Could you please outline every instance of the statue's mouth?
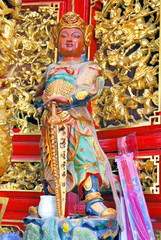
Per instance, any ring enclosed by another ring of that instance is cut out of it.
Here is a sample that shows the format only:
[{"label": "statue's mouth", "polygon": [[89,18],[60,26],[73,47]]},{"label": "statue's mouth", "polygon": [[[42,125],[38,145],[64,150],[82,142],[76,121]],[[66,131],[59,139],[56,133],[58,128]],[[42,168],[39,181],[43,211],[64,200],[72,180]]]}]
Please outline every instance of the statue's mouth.
[{"label": "statue's mouth", "polygon": [[73,44],[71,43],[67,43],[66,46],[69,47],[73,47]]}]

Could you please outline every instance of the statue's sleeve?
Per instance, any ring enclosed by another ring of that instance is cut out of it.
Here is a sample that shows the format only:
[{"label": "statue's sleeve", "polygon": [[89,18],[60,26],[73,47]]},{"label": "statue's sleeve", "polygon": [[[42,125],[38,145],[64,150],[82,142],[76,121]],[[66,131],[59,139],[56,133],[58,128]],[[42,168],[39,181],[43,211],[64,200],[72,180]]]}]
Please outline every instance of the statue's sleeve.
[{"label": "statue's sleeve", "polygon": [[91,101],[96,99],[101,93],[104,86],[104,79],[101,75],[101,70],[99,66],[95,64],[90,62],[89,64],[88,62],[82,70],[77,79],[76,90],[76,91],[72,93],[69,97],[69,101],[71,105],[76,106],[85,106],[89,100]]}]

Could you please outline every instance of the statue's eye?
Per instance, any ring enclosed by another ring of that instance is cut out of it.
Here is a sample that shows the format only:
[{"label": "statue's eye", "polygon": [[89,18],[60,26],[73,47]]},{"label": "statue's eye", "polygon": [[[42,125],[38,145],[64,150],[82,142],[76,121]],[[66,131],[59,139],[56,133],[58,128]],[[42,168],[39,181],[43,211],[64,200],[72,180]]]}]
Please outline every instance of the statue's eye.
[{"label": "statue's eye", "polygon": [[78,38],[81,36],[78,34],[73,34],[73,37]]},{"label": "statue's eye", "polygon": [[63,38],[66,38],[68,36],[65,34],[61,34],[62,39]]}]

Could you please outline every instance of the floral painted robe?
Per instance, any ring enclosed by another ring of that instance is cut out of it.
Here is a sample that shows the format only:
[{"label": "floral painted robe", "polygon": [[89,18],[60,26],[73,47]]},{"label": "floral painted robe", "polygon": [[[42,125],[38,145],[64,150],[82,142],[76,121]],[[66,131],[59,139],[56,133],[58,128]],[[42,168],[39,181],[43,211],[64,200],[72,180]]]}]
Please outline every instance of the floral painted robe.
[{"label": "floral painted robe", "polygon": [[[71,191],[76,186],[78,186],[78,191],[81,197],[82,195],[82,185],[88,177],[90,175],[98,175],[100,185],[104,182],[109,188],[109,182],[110,184],[116,204],[116,210],[120,212],[119,200],[115,188],[110,165],[106,156],[99,145],[94,126],[90,115],[87,109],[89,100],[91,101],[97,98],[100,94],[104,85],[104,80],[101,74],[100,68],[92,62],[87,62],[83,61],[78,63],[74,62],[68,63],[59,61],[58,63],[49,65],[47,69],[45,79],[47,80],[43,82],[38,87],[37,93],[43,86],[45,88],[44,93],[52,94],[50,84],[54,83],[54,94],[63,95],[71,99],[72,99],[71,103],[64,107],[57,107],[57,116],[62,115],[63,123],[68,126],[68,149],[67,180],[67,191]],[[51,160],[49,146],[49,128],[46,122],[51,113],[51,112],[45,109],[43,116],[43,126],[41,142],[42,154],[42,166],[44,179],[48,182],[48,189],[51,194],[54,193],[54,185],[53,174],[51,168]],[[67,84],[70,83],[70,88]]]}]

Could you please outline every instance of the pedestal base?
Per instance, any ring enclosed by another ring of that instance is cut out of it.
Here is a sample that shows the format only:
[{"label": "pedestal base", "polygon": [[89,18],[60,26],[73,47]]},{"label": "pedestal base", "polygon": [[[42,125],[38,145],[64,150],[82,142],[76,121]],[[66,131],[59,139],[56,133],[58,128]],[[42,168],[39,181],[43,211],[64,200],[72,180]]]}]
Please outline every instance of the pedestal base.
[{"label": "pedestal base", "polygon": [[24,233],[23,240],[32,240],[36,239],[47,240],[77,240],[81,239],[96,240],[101,240],[102,239],[107,240],[111,240],[115,238],[118,233],[119,227],[117,221],[112,219],[108,219],[104,217],[95,217],[63,218],[59,219],[61,218],[56,217],[44,219],[40,218],[33,218],[29,217],[24,219],[24,221],[26,224],[26,232]]}]

